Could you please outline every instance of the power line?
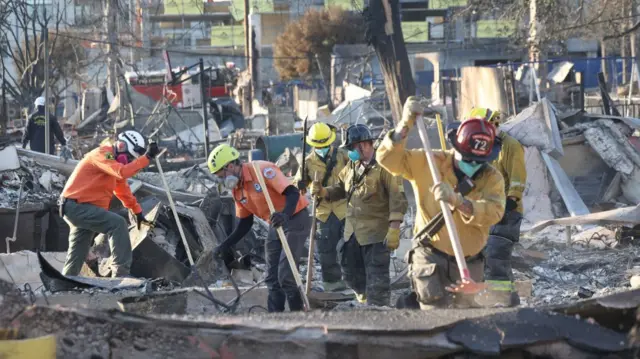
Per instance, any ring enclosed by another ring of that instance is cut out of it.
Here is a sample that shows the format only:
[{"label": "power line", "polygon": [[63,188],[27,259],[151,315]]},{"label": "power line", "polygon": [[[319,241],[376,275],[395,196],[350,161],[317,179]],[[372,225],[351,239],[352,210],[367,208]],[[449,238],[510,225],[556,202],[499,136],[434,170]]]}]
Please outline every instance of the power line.
[{"label": "power line", "polygon": [[[207,51],[203,51],[184,49],[176,49],[148,46],[139,46],[129,45],[125,43],[117,42],[110,42],[106,40],[102,40],[72,35],[67,32],[49,30],[49,31],[57,36],[78,40],[107,45],[116,45],[122,48],[130,48],[139,50],[156,51],[167,51],[171,53],[179,53],[188,55],[201,56],[229,57],[242,58],[250,57],[243,54],[215,53]],[[275,56],[261,55],[260,58],[281,59],[308,59],[312,60],[312,55],[308,56]],[[29,27],[16,24],[10,24],[11,26],[20,27],[23,31],[31,30]],[[366,54],[362,55],[342,56],[342,58],[360,58],[368,55]],[[232,48],[230,45],[225,47],[220,47],[218,48],[227,49]]]}]

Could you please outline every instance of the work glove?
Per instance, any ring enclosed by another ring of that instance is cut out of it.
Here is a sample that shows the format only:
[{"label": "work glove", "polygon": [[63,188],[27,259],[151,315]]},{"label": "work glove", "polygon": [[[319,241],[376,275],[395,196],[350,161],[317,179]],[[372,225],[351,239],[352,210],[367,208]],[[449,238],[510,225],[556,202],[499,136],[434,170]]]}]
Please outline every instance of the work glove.
[{"label": "work glove", "polygon": [[305,195],[307,191],[307,186],[305,182],[304,181],[300,181],[297,183],[297,187],[301,195]]},{"label": "work glove", "polygon": [[449,204],[454,209],[458,207],[462,204],[464,200],[463,196],[459,193],[455,192],[453,188],[448,183],[444,182],[440,182],[432,187],[431,190],[434,196],[436,201],[443,201]]},{"label": "work glove", "polygon": [[141,229],[141,225],[144,223],[145,224],[150,225],[152,224],[148,221],[147,221],[142,212],[135,214],[135,219],[136,225],[139,231]]},{"label": "work glove", "polygon": [[157,144],[158,143],[152,142],[148,144],[145,154],[150,160],[152,160],[159,154],[160,150]]},{"label": "work glove", "polygon": [[506,202],[505,213],[510,212],[517,209],[518,205],[517,201],[511,198],[507,198]]},{"label": "work glove", "polygon": [[66,160],[71,159],[73,159],[72,153],[70,148],[66,145],[62,146],[60,156],[60,157]]},{"label": "work glove", "polygon": [[309,189],[310,192],[312,197],[315,197],[324,198],[327,196],[327,192],[326,188],[323,187],[320,182],[313,181]]},{"label": "work glove", "polygon": [[384,242],[387,248],[392,251],[397,249],[399,245],[400,239],[400,229],[398,228],[389,228],[385,238]]},{"label": "work glove", "polygon": [[399,132],[406,128],[409,131],[414,127],[417,116],[422,114],[424,111],[424,107],[415,96],[412,96],[407,99],[404,106],[401,120],[396,127],[396,131]]},{"label": "work glove", "polygon": [[498,224],[504,225],[508,224],[508,219],[509,215],[511,212],[516,210],[518,205],[517,201],[511,198],[507,198],[506,203],[504,215]]},{"label": "work glove", "polygon": [[274,212],[270,217],[270,221],[273,227],[280,227],[284,225],[288,220],[289,216],[283,212]]}]

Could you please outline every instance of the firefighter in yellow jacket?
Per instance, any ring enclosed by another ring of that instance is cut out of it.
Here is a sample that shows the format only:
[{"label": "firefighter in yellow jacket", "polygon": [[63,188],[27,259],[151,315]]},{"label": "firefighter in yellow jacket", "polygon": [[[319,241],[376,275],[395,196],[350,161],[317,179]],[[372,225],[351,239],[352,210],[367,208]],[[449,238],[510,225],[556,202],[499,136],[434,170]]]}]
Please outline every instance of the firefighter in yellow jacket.
[{"label": "firefighter in yellow jacket", "polygon": [[[506,204],[505,212],[500,222],[491,228],[490,235],[484,252],[486,261],[485,266],[485,278],[491,289],[495,293],[493,301],[509,306],[519,305],[520,300],[514,286],[511,258],[514,245],[520,240],[520,227],[523,217],[523,205],[522,200],[527,176],[524,157],[524,149],[518,141],[499,128],[501,116],[499,111],[495,111],[485,108],[476,108],[471,111],[466,119],[484,119],[496,126],[498,137],[502,143],[499,156],[491,165],[498,169],[503,176],[505,184]],[[501,291],[505,295],[500,295]]]},{"label": "firefighter in yellow jacket", "polygon": [[400,238],[400,226],[408,205],[401,179],[392,175],[380,166],[376,159],[375,147],[373,143],[375,139],[367,126],[362,123],[348,127],[344,146],[348,149],[349,164],[339,173],[337,184],[326,188],[314,180],[310,189],[311,194],[319,196],[324,200],[335,201],[346,199],[347,209],[344,238],[339,245],[338,251],[345,281],[356,294],[358,300],[369,305],[388,306],[390,298],[390,280],[389,276],[390,252],[398,247]]},{"label": "firefighter in yellow jacket", "polygon": [[[347,288],[341,278],[342,274],[337,255],[337,246],[344,233],[344,227],[346,212],[346,198],[335,201],[319,200],[316,209],[315,215],[318,222],[317,229],[317,245],[320,261],[324,291],[339,291]],[[324,123],[316,123],[310,128],[305,140],[314,150],[306,157],[306,169],[304,174],[299,171],[296,176],[296,181],[300,190],[304,191],[314,179],[320,180],[322,186],[333,186],[339,183],[338,175],[349,162],[348,154],[346,150],[333,145],[336,139],[336,129]]]},{"label": "firefighter in yellow jacket", "polygon": [[[409,275],[421,309],[452,306],[460,307],[473,305],[467,296],[453,295],[446,292],[445,287],[454,284],[460,277],[449,235],[442,221],[437,225],[440,214],[439,200],[448,203],[453,210],[453,216],[471,277],[476,282],[482,281],[484,265],[481,251],[486,244],[490,227],[502,219],[505,204],[504,181],[498,170],[487,163],[498,156],[499,146],[494,146],[495,130],[491,124],[482,120],[469,120],[448,132],[448,139],[455,150],[445,152],[433,151],[442,180],[436,187],[429,171],[424,150],[405,150],[405,139],[415,123],[417,115],[422,113],[423,108],[414,97],[410,97],[404,107],[402,121],[384,139],[378,150],[379,163],[391,173],[405,178],[412,184],[417,206],[414,235],[421,234],[414,239],[412,248],[408,253]],[[422,231],[428,225],[431,230]]]}]

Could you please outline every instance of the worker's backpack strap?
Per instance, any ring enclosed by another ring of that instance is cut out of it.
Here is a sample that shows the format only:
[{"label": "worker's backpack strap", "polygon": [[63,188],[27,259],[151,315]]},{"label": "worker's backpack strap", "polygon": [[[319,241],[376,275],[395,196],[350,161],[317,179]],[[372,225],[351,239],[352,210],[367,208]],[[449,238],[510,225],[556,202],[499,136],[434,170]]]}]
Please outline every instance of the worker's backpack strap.
[{"label": "worker's backpack strap", "polygon": [[377,162],[376,162],[375,158],[371,160],[371,161],[365,168],[360,176],[356,176],[357,163],[353,162],[352,161],[352,166],[354,166],[354,175],[352,178],[352,184],[350,189],[346,197],[347,201],[347,203],[349,203],[352,196],[355,191],[355,190],[362,182],[366,177],[366,176],[370,170],[374,167]]},{"label": "worker's backpack strap", "polygon": [[338,149],[334,148],[332,148],[328,159],[326,163],[326,171],[324,175],[321,183],[322,187],[326,187],[329,179],[337,161],[337,155]]}]

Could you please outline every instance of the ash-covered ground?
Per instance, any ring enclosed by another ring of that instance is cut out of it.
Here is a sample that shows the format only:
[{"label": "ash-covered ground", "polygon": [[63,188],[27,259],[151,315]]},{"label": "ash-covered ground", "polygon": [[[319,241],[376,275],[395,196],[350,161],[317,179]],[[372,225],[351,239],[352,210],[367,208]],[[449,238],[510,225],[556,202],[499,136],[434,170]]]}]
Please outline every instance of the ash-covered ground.
[{"label": "ash-covered ground", "polygon": [[636,274],[640,274],[640,247],[633,244],[622,244],[616,241],[614,231],[605,227],[597,227],[583,231],[572,233],[570,246],[567,242],[566,231],[564,227],[552,226],[533,236],[524,235],[516,252],[514,263],[516,280],[531,280],[533,289],[531,297],[522,299],[522,306],[538,306],[570,303],[591,296],[597,297],[631,289],[630,278]]}]

